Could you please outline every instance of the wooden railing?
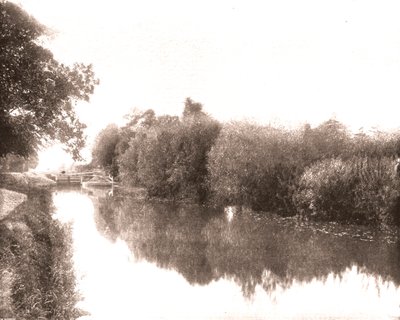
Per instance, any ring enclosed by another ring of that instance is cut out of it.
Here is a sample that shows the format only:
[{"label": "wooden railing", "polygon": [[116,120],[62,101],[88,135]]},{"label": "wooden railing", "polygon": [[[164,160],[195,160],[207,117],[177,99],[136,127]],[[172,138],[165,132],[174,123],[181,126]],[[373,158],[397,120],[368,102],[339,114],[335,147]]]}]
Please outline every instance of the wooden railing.
[{"label": "wooden railing", "polygon": [[55,181],[59,184],[81,184],[85,181],[87,181],[95,177],[101,178],[102,179],[106,182],[114,183],[113,177],[109,176],[108,177],[98,171],[92,171],[88,172],[79,172],[65,173],[61,173],[57,175],[55,175]]}]

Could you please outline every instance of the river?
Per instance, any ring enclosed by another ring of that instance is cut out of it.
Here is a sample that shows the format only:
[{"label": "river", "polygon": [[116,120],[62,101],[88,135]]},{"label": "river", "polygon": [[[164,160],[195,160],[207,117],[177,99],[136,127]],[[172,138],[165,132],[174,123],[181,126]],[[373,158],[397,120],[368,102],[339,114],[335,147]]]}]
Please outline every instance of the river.
[{"label": "river", "polygon": [[290,319],[397,319],[400,315],[400,244],[388,241],[377,232],[363,231],[361,235],[343,228],[342,232],[328,232],[323,228],[312,228],[294,223],[255,214],[218,212],[199,206],[145,201],[132,197],[112,197],[100,192],[83,192],[79,190],[57,190],[53,195],[56,219],[72,225],[73,260],[77,281],[77,287],[82,297],[79,307],[91,314],[80,319]]}]

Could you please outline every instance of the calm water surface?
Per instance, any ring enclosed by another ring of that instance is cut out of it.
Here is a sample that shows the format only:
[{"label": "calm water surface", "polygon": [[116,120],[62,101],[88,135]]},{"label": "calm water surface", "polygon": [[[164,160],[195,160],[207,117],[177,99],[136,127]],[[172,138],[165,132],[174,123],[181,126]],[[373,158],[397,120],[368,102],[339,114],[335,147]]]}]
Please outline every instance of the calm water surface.
[{"label": "calm water surface", "polygon": [[84,319],[338,319],[396,319],[400,314],[400,244],[389,243],[379,236],[354,238],[344,234],[336,235],[256,215],[215,212],[196,206],[147,202],[129,197],[112,197],[96,192],[90,194],[77,191],[56,191],[54,195],[56,218],[73,226],[74,263],[78,279],[78,288],[83,298],[80,307],[91,314]]}]

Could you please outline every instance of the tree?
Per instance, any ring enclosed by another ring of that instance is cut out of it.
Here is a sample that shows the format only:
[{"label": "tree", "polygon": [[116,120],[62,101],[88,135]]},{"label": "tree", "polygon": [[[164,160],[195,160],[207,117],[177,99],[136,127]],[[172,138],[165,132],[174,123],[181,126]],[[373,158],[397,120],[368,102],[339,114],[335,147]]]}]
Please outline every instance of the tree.
[{"label": "tree", "polygon": [[88,100],[98,82],[95,78],[91,65],[76,64],[71,67],[62,64],[55,60],[51,51],[40,45],[41,38],[47,35],[47,29],[15,4],[6,1],[0,0],[0,146],[0,157],[13,154],[27,157],[35,152],[42,145],[50,141],[57,141],[62,143],[75,159],[79,158],[79,151],[84,145],[83,125],[77,118],[74,107],[78,100]]},{"label": "tree", "polygon": [[206,117],[206,114],[202,111],[203,107],[201,103],[195,102],[190,98],[186,98],[183,112],[182,117],[185,122],[190,121],[199,120],[202,118]]},{"label": "tree", "polygon": [[92,152],[93,162],[97,165],[99,165],[111,173],[115,178],[118,174],[117,157],[117,146],[120,140],[119,128],[114,124],[109,125],[99,133],[95,140],[95,143]]},{"label": "tree", "polygon": [[120,128],[120,139],[117,148],[116,152],[121,155],[129,148],[129,144],[131,140],[135,138],[136,135],[145,131],[153,126],[157,121],[154,110],[149,109],[144,112],[136,109],[134,109],[131,114],[126,115],[127,123],[126,125]]},{"label": "tree", "polygon": [[347,156],[350,142],[350,136],[348,130],[346,126],[340,122],[334,119],[329,119],[314,129],[312,131],[311,137],[314,145],[317,151],[317,159],[331,158],[340,156],[344,158]]},{"label": "tree", "polygon": [[[129,143],[125,143],[126,148],[116,148],[125,152],[119,152],[119,159],[121,178],[124,182],[135,186],[139,185],[146,188],[150,196],[178,199],[189,198],[201,202],[205,201],[208,195],[208,188],[206,179],[207,173],[207,155],[219,133],[221,125],[202,111],[202,105],[187,98],[182,117],[164,115],[156,117],[154,111],[150,110],[143,113],[136,112],[131,116],[127,126],[130,128],[131,136]],[[122,131],[126,130],[125,126]]]},{"label": "tree", "polygon": [[[144,112],[136,111],[130,115],[128,124],[120,129],[120,141],[117,146],[119,172],[121,180],[130,185],[135,186],[140,185],[139,170],[142,176],[149,175],[143,185],[147,185],[149,178],[156,177],[157,172],[150,168],[148,173],[143,174],[150,163],[143,157],[154,151],[156,153],[157,147],[152,152],[150,148],[155,142],[154,139],[157,137],[160,131],[178,127],[180,123],[179,117],[166,115],[156,117],[154,111],[150,109]],[[159,158],[160,162],[166,160],[166,153]],[[164,148],[169,144],[168,140],[164,143],[158,144]],[[158,181],[157,178],[151,179],[151,181]]]},{"label": "tree", "polygon": [[24,172],[36,167],[38,163],[38,158],[36,154],[30,156],[26,158],[19,156],[14,155],[9,153],[6,157],[0,158],[0,171]]}]

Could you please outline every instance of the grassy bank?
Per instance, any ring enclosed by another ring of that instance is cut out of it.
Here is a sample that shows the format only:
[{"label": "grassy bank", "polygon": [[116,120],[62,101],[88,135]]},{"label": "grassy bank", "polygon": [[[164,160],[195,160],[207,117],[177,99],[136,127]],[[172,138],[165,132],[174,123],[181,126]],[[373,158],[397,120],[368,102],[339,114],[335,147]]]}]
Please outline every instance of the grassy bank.
[{"label": "grassy bank", "polygon": [[43,175],[30,172],[18,173],[20,172],[2,172],[0,175],[0,187],[3,188],[14,191],[25,193],[35,192],[37,190],[45,189],[49,190],[57,184],[54,181],[47,178]]},{"label": "grassy bank", "polygon": [[52,205],[50,192],[36,189],[30,192],[27,201],[21,205],[10,215],[0,222],[0,274],[2,278],[3,304],[0,316],[11,316],[21,319],[74,319],[78,317],[78,313],[75,307],[78,297],[75,291],[75,280],[71,262],[70,233],[58,223],[51,218]]}]

